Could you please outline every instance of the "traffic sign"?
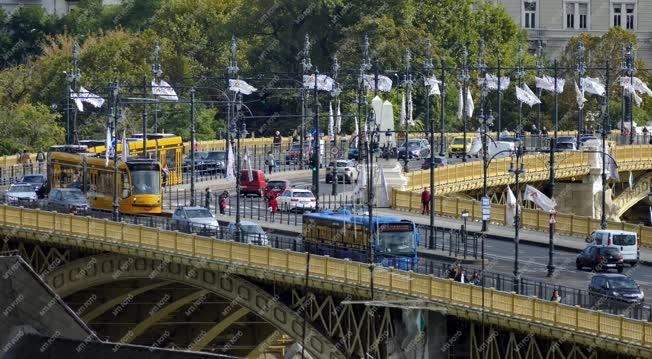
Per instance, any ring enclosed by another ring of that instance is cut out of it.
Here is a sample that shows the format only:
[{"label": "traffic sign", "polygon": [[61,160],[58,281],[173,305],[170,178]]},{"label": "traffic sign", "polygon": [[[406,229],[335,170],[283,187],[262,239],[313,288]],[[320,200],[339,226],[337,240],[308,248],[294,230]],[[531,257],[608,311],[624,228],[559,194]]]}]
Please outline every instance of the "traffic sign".
[{"label": "traffic sign", "polygon": [[483,220],[486,221],[490,220],[490,216],[491,210],[490,201],[489,197],[484,196],[483,198],[482,196],[482,210]]},{"label": "traffic sign", "polygon": [[330,151],[332,156],[337,157],[339,153],[339,148],[337,146],[333,146]]},{"label": "traffic sign", "polygon": [[362,171],[362,167],[363,168],[361,164],[358,164],[356,167],[356,168],[358,172]]}]

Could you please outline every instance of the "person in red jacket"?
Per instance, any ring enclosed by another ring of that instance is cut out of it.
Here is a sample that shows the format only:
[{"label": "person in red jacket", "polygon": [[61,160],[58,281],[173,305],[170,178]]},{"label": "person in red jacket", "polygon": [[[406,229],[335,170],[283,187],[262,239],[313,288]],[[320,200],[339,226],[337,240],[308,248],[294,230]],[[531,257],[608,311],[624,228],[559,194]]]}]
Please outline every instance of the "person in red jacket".
[{"label": "person in red jacket", "polygon": [[278,202],[276,196],[272,195],[271,195],[268,201],[268,204],[272,214],[274,214],[277,212],[278,208]]},{"label": "person in red jacket", "polygon": [[432,198],[431,194],[427,188],[422,192],[421,196],[422,208],[422,214],[429,214],[430,212],[430,203]]}]

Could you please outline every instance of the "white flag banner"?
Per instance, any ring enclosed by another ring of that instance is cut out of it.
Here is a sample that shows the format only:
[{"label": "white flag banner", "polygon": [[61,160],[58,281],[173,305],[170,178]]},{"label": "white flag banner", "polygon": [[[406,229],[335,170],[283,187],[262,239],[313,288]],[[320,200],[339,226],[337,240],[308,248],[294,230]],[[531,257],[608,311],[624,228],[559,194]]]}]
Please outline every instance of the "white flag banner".
[{"label": "white flag banner", "polygon": [[121,158],[124,163],[126,163],[129,156],[129,145],[127,141],[126,135],[126,131],[123,129],[121,141],[122,150],[121,154]]},{"label": "white flag banner", "polygon": [[341,117],[340,104],[340,100],[338,99],[336,103],[336,132],[337,134],[341,133]]},{"label": "white flag banner", "polygon": [[405,92],[402,93],[400,112],[399,119],[401,125],[405,123],[407,117],[406,110],[406,99]]},{"label": "white flag banner", "polygon": [[243,94],[244,95],[249,95],[258,90],[254,87],[250,85],[245,81],[243,80],[233,79],[229,79],[229,90],[234,92]]},{"label": "white flag banner", "polygon": [[474,109],[474,105],[472,96],[471,92],[469,88],[467,88],[466,105],[466,109],[467,117],[470,118],[473,116]]},{"label": "white flag banner", "polygon": [[437,95],[441,95],[441,92],[439,86],[442,83],[434,76],[431,77],[424,80],[424,84],[429,87],[429,96]]},{"label": "white flag banner", "polygon": [[113,143],[112,139],[112,135],[109,127],[107,125],[106,141],[105,148],[106,146],[105,157],[105,167],[108,167],[109,160],[111,153]]},{"label": "white flag banner", "polygon": [[361,202],[365,201],[364,197],[366,193],[367,179],[367,177],[366,166],[362,166],[362,168],[358,176],[358,180],[355,185],[354,188],[354,195],[356,198],[360,198]]},{"label": "white flag banner", "polygon": [[[551,92],[555,92],[555,78],[551,77],[547,75],[542,76],[544,77],[535,77],[536,88],[542,89]],[[556,80],[557,84],[556,91],[558,93],[562,93],[564,89],[565,81],[564,79],[558,78]]]},{"label": "white flag banner", "polygon": [[[391,91],[392,85],[392,81],[389,77],[382,75],[378,75],[378,90],[382,92],[387,92]],[[375,90],[375,75],[364,75],[364,83],[366,87],[370,90]]]},{"label": "white flag banner", "polygon": [[637,106],[640,106],[643,100],[642,99],[637,93],[635,87],[628,82],[624,82],[626,83],[622,83],[623,89],[624,90],[626,94],[631,95],[633,99]]},{"label": "white flag banner", "polygon": [[575,81],[574,83],[576,94],[576,100],[579,108],[582,109],[583,109],[584,105],[584,101],[585,102],[588,100],[584,97],[584,93],[583,89],[580,89],[580,88]]},{"label": "white flag banner", "polygon": [[409,126],[414,126],[415,124],[413,117],[413,103],[412,96],[411,92],[408,92],[407,103],[407,119]]},{"label": "white flag banner", "polygon": [[[607,157],[608,165],[609,166],[608,171],[608,175],[610,179],[613,179],[617,181],[620,181],[619,172],[617,168],[616,163],[611,157]],[[631,171],[630,173],[630,178],[631,176]]]},{"label": "white flag banner", "polygon": [[357,113],[354,117],[354,131],[353,135],[354,147],[357,148],[358,148],[359,141],[359,123]]},{"label": "white flag banner", "polygon": [[531,201],[546,212],[550,212],[555,210],[557,204],[555,200],[548,197],[537,189],[529,185],[526,185],[525,191],[523,195],[523,199]]},{"label": "white flag banner", "polygon": [[636,92],[650,96],[652,96],[652,91],[643,81],[636,77],[632,77],[632,78],[624,76],[620,78],[620,82],[623,87],[627,84],[631,85]]},{"label": "white flag banner", "polygon": [[525,85],[524,83],[523,88],[517,86],[516,89],[516,96],[517,100],[530,106],[531,107],[535,104],[541,103],[540,102],[540,100],[534,95],[526,84]]},{"label": "white flag banner", "polygon": [[72,88],[70,91],[70,97],[75,103],[78,110],[78,111],[83,112],[84,110],[84,108],[82,100],[80,99],[78,94],[72,91]]},{"label": "white flag banner", "polygon": [[463,108],[464,104],[463,95],[463,91],[461,87],[460,86],[458,97],[458,105],[457,118],[462,120],[464,112]]},{"label": "white flag banner", "polygon": [[317,76],[313,75],[303,75],[303,84],[305,88],[314,89],[315,85],[315,76],[317,80],[317,91],[324,91],[331,92],[334,84],[334,80],[330,77],[326,75],[322,74],[317,74]]},{"label": "white flag banner", "polygon": [[245,147],[245,151],[242,159],[244,160],[247,165],[247,171],[248,181],[253,181],[253,175],[251,163],[249,154],[248,153],[248,148]]},{"label": "white flag banner", "polygon": [[84,102],[86,102],[90,104],[96,108],[98,108],[102,107],[105,101],[103,98],[97,95],[90,92],[82,86],[79,91],[79,98]]},{"label": "white flag banner", "polygon": [[506,90],[509,86],[511,81],[509,77],[500,77],[500,82],[497,76],[490,74],[486,74],[484,79],[479,77],[478,82],[478,86],[486,85],[487,89],[492,90],[499,90],[499,81],[500,83],[500,91]]},{"label": "white flag banner", "polygon": [[506,196],[505,200],[506,204],[505,219],[507,225],[513,225],[514,223],[515,214],[516,210],[516,199],[514,194],[509,186],[508,186],[506,190]]},{"label": "white flag banner", "polygon": [[585,77],[580,79],[580,85],[583,90],[591,94],[594,94],[600,96],[604,96],[606,92],[605,88],[598,78]]},{"label": "white flag banner", "polygon": [[237,178],[235,178],[235,172],[234,167],[235,162],[233,150],[231,145],[229,142],[228,147],[228,156],[226,172],[226,180],[229,181],[233,181]]},{"label": "white flag banner", "polygon": [[330,140],[334,140],[334,131],[335,123],[333,110],[332,106],[332,102],[329,102],[329,112],[328,121],[329,119],[328,126],[328,133]]},{"label": "white flag banner", "polygon": [[378,203],[375,205],[382,207],[388,207],[390,204],[387,181],[384,173],[383,166],[379,166],[380,178],[380,195],[378,199]]},{"label": "white flag banner", "polygon": [[159,85],[154,81],[152,81],[152,94],[157,96],[165,100],[173,101],[177,101],[179,100],[178,96],[174,90],[171,85],[169,85],[166,81],[162,80]]},{"label": "white flag banner", "polygon": [[629,189],[632,189],[634,186],[634,180],[633,173],[631,170],[629,173],[628,185],[629,183]]}]

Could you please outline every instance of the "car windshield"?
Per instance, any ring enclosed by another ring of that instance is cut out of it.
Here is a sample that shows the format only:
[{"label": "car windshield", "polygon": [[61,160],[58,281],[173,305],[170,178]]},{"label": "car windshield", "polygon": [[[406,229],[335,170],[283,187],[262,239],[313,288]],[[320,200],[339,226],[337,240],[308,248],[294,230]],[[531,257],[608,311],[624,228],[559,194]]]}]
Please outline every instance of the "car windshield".
[{"label": "car windshield", "polygon": [[62,195],[64,200],[85,200],[85,196],[83,195],[81,191],[62,191]]},{"label": "car windshield", "polygon": [[32,186],[28,185],[14,185],[9,188],[8,192],[11,193],[28,192],[32,192],[33,190]]},{"label": "car windshield", "polygon": [[611,278],[608,280],[609,286],[610,288],[615,289],[622,289],[620,288],[631,289],[638,288],[638,285],[631,278],[627,277],[622,277],[620,278]]},{"label": "car windshield", "polygon": [[379,249],[380,251],[389,255],[414,255],[413,242],[413,231],[407,232],[381,232],[379,235]]},{"label": "car windshield", "polygon": [[132,194],[136,195],[139,194],[145,194],[156,195],[160,194],[160,171],[142,170],[138,170],[136,171],[131,171],[132,190]]},{"label": "car windshield", "polygon": [[464,143],[464,139],[462,138],[454,138],[453,143],[454,144],[462,144]]},{"label": "car windshield", "polygon": [[310,198],[314,197],[312,193],[310,192],[294,192],[293,195],[293,197],[304,198]]},{"label": "car windshield", "polygon": [[261,227],[257,225],[241,225],[241,229],[244,233],[249,234],[265,234],[265,233]]},{"label": "car windshield", "polygon": [[563,149],[572,149],[574,147],[573,143],[566,142],[562,142],[557,144],[557,147]]},{"label": "car windshield", "polygon": [[225,160],[226,156],[225,152],[209,152],[206,157],[207,159],[214,160]]},{"label": "car windshield", "polygon": [[271,181],[267,183],[269,188],[277,189],[284,188],[285,184],[285,182],[283,181]]},{"label": "car windshield", "polygon": [[23,182],[32,183],[43,183],[45,180],[43,176],[24,176],[22,180]]},{"label": "car windshield", "polygon": [[213,217],[209,211],[207,209],[203,208],[197,208],[193,209],[186,209],[187,218],[211,218]]},{"label": "car windshield", "polygon": [[557,141],[558,143],[563,142],[573,142],[575,141],[575,137],[574,137],[563,136],[559,137]]},{"label": "car windshield", "polygon": [[621,246],[625,246],[636,245],[636,236],[632,234],[614,234],[613,236],[612,234],[613,244],[616,245]]},{"label": "car windshield", "polygon": [[620,254],[618,249],[613,247],[606,247],[600,249],[600,253],[604,255],[616,256]]},{"label": "car windshield", "polygon": [[348,166],[348,162],[337,162],[337,167],[346,167]]}]

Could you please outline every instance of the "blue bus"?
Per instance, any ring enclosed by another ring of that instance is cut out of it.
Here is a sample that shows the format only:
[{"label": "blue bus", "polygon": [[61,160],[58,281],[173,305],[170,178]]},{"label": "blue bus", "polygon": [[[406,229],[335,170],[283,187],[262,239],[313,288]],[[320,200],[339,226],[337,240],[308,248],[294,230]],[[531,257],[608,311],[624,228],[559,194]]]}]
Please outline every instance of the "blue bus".
[{"label": "blue bus", "polygon": [[[337,211],[325,211],[303,214],[303,240],[306,251],[316,254],[327,255],[337,258],[348,258],[355,261],[368,262],[369,248],[369,216],[354,215],[349,210],[341,210]],[[374,262],[386,267],[393,267],[405,270],[416,270],[418,263],[417,251],[420,238],[416,225],[412,221],[391,217],[373,217],[371,222],[374,226],[375,242],[373,246]]]}]

